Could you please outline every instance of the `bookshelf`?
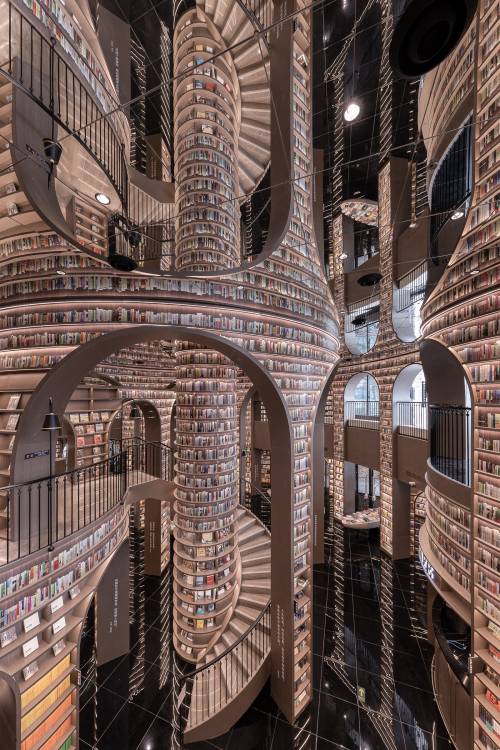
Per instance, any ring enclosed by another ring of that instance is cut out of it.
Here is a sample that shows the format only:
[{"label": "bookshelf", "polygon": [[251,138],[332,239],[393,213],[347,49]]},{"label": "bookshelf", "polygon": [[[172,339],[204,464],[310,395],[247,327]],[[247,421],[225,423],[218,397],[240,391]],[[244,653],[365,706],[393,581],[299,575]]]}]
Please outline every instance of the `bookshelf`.
[{"label": "bookshelf", "polygon": [[30,750],[43,747],[60,749],[76,747],[78,696],[78,647],[80,630],[85,613],[102,570],[101,566],[115,551],[129,529],[124,512],[121,508],[57,545],[52,553],[39,553],[21,561],[0,576],[0,669],[11,678],[17,697],[16,717],[11,717],[17,724],[16,734],[18,750]]},{"label": "bookshelf", "polygon": [[98,379],[89,377],[85,379],[73,393],[65,411],[65,415],[71,426],[73,433],[72,445],[74,446],[74,468],[87,466],[105,460],[108,455],[109,429],[113,415],[120,406],[117,388]]},{"label": "bookshelf", "polygon": [[[466,94],[465,88],[475,91],[474,116],[474,147],[475,179],[471,202],[461,237],[443,277],[424,307],[424,334],[443,342],[462,363],[473,394],[473,454],[470,556],[472,561],[468,568],[472,605],[473,651],[478,660],[473,682],[474,708],[474,743],[477,750],[500,747],[500,728],[498,706],[500,673],[497,656],[500,645],[500,610],[498,606],[500,587],[500,489],[498,455],[498,430],[500,426],[500,410],[497,336],[498,328],[500,256],[497,239],[498,169],[496,165],[498,142],[498,126],[492,114],[498,103],[498,17],[500,6],[497,0],[486,0],[479,3],[476,19],[445,69],[440,67],[433,93],[442,99],[438,114],[443,126]],[[447,509],[446,517],[440,523],[448,545],[462,544],[464,538],[460,524],[465,520]],[[452,560],[456,568],[461,560]]]}]

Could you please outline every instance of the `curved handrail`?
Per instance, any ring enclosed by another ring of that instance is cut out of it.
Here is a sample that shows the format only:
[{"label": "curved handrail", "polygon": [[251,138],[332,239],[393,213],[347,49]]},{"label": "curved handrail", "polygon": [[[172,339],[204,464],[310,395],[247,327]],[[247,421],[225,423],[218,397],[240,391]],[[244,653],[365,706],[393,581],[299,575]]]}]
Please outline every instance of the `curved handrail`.
[{"label": "curved handrail", "polygon": [[61,473],[6,486],[0,488],[0,499],[4,513],[4,535],[0,537],[0,559],[5,561],[0,566],[14,562],[34,553],[53,548],[53,544],[67,538],[93,523],[123,502],[124,495],[129,486],[144,480],[145,475],[168,479],[169,472],[168,447],[160,443],[141,442],[136,438],[132,438],[131,442],[104,460]]},{"label": "curved handrail", "polygon": [[[223,693],[223,682],[221,677],[219,683],[219,705],[215,699],[211,706],[202,705],[199,709],[203,714],[203,721],[222,709],[233,697],[232,689],[228,690],[227,681],[236,682],[240,688],[257,672],[267,653],[270,648],[270,632],[271,602],[269,601],[252,624],[229,646],[209,661],[180,676],[180,696],[177,708],[185,727],[187,723],[191,707],[192,689],[197,677],[207,675],[208,688],[213,695],[217,697],[216,685],[210,683],[210,676],[214,674],[217,665],[236,654],[239,646],[248,642],[251,647],[256,645],[260,646],[260,655],[257,659],[253,651],[250,657],[247,653],[243,659],[247,675],[245,676],[241,667],[241,662],[226,669],[224,674],[225,702],[222,701]],[[262,622],[262,631],[257,642],[250,642],[254,633],[261,627]],[[269,529],[252,513],[253,518],[269,535]],[[197,705],[192,707],[196,711]]]},{"label": "curved handrail", "polygon": [[[201,715],[200,723],[206,720],[217,713],[235,697],[237,690],[242,688],[256,673],[266,658],[270,648],[271,629],[270,625],[271,611],[271,602],[269,602],[257,618],[241,636],[231,645],[209,662],[179,677],[180,687],[179,698],[177,707],[182,724],[181,729],[185,731],[189,718],[191,710]],[[196,678],[204,679],[205,674],[212,701],[208,705],[203,701],[204,693],[200,705],[198,703],[198,698],[193,692]],[[237,650],[242,644],[248,644],[249,651],[243,657],[243,661],[239,660]],[[217,665],[220,665],[219,682],[217,686],[215,674]],[[260,646],[260,655],[256,655],[254,646]],[[252,635],[259,632],[256,642],[252,642]],[[235,655],[235,664],[232,663],[232,655]],[[223,663],[225,668],[223,672]]]},{"label": "curved handrail", "polygon": [[[9,56],[7,69],[2,72],[57,122],[70,136],[74,137],[97,162],[110,181],[119,196],[125,211],[128,203],[128,172],[124,146],[107,117],[100,115],[104,108],[96,93],[93,97],[71,67],[55,48],[56,40],[52,43],[26,16],[17,6],[8,2],[8,44]],[[111,98],[111,112],[115,110],[115,104]]]}]

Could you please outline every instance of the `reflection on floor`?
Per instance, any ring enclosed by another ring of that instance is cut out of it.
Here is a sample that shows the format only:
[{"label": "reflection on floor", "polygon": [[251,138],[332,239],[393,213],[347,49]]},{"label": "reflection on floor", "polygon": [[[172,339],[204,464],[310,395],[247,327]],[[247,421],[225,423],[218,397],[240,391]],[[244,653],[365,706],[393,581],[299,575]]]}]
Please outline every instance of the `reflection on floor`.
[{"label": "reflection on floor", "polygon": [[[194,750],[216,748],[223,750],[332,750],[451,750],[451,745],[433,699],[430,672],[432,650],[423,637],[424,580],[409,561],[393,563],[381,556],[375,537],[344,530],[339,526],[332,531],[327,545],[326,564],[315,567],[314,648],[314,701],[297,726],[287,724],[268,695],[264,692],[229,735],[190,747]],[[179,747],[174,709],[173,658],[170,649],[170,572],[160,580],[142,575],[140,532],[133,532],[134,554],[131,563],[133,621],[131,625],[131,654],[96,670],[93,654],[93,631],[88,625],[82,649],[82,677],[85,682],[81,700],[80,721],[81,750],[175,750]]]}]

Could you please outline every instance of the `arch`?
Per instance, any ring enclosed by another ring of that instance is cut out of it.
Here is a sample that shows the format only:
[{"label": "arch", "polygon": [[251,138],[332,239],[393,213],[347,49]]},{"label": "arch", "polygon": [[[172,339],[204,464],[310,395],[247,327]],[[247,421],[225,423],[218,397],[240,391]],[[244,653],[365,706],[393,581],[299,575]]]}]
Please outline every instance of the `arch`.
[{"label": "arch", "polygon": [[413,363],[403,368],[399,373],[394,381],[392,393],[393,415],[393,430],[402,425],[414,426],[420,429],[427,430],[427,403],[422,397],[412,398],[411,387],[418,375],[422,374],[425,383],[425,373],[420,363]]},{"label": "arch", "polygon": [[[363,371],[353,375],[346,383],[344,391],[344,403],[350,400],[355,401],[356,399],[356,391],[362,385],[365,378],[367,379],[367,391],[368,397],[366,400],[370,402],[378,401],[379,397],[379,386],[376,377],[371,373],[367,371]],[[377,398],[375,399],[369,397],[370,390],[373,386],[376,390]]]},{"label": "arch", "polygon": [[[426,380],[429,399],[429,403],[434,404],[466,406],[472,406],[472,390],[467,371],[454,352],[436,339],[429,338],[422,341],[420,348],[420,356]],[[442,376],[442,372],[446,372],[446,380]]]},{"label": "arch", "polygon": [[[294,667],[294,620],[292,604],[294,597],[293,552],[294,523],[293,518],[293,463],[294,455],[292,426],[285,400],[272,376],[261,363],[242,347],[213,333],[182,326],[136,325],[106,333],[80,346],[56,365],[37,386],[22,415],[19,426],[19,436],[12,458],[14,477],[23,481],[43,477],[46,473],[48,437],[41,429],[50,396],[54,398],[54,410],[58,413],[63,412],[71,394],[83,375],[112,353],[122,348],[160,339],[185,340],[217,351],[239,366],[257,388],[264,401],[270,424],[270,439],[273,458],[271,466],[271,479],[273,487],[271,555],[271,601],[272,605],[271,650],[272,670],[271,687],[273,698],[289,717],[292,713],[290,686],[284,676],[291,674]],[[30,453],[35,454],[32,460],[27,460]]]}]

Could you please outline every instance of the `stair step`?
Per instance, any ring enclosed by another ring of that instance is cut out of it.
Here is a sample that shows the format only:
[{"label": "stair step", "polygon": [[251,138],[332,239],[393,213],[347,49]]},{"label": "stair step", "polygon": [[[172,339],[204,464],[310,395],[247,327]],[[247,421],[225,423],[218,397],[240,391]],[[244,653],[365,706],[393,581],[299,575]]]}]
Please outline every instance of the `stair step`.
[{"label": "stair step", "polygon": [[249,580],[265,578],[266,577],[270,579],[271,573],[271,565],[267,564],[253,566],[247,569],[246,564],[244,571],[244,577],[245,581]]},{"label": "stair step", "polygon": [[213,21],[216,26],[220,29],[224,26],[231,11],[231,8],[233,4],[233,0],[217,0],[213,16]]},{"label": "stair step", "polygon": [[242,144],[246,152],[251,153],[256,152],[260,154],[259,159],[259,163],[265,162],[268,157],[269,153],[269,149],[264,145],[254,138],[240,133],[239,140],[240,148],[240,152],[241,150]]},{"label": "stair step", "polygon": [[242,8],[237,2],[233,2],[231,10],[221,30],[221,35],[225,42],[232,45],[236,32],[240,30],[242,25],[248,20]]},{"label": "stair step", "polygon": [[245,606],[242,602],[242,604],[238,606],[238,618],[241,618],[247,625],[252,625],[257,619],[261,611],[260,609],[257,609],[250,606]]},{"label": "stair step", "polygon": [[264,84],[269,85],[270,68],[268,62],[266,65],[262,59],[257,62],[251,64],[242,69],[238,73],[238,78],[241,86],[246,85],[250,86],[251,85]]},{"label": "stair step", "polygon": [[233,57],[235,65],[239,72],[240,68],[245,68],[256,63],[263,64],[261,49],[260,46],[254,38],[252,40],[238,46],[233,52]]},{"label": "stair step", "polygon": [[240,135],[244,133],[260,139],[267,140],[270,138],[270,124],[259,122],[248,118],[244,118],[241,123],[240,130]]},{"label": "stair step", "polygon": [[265,548],[270,548],[270,539],[263,535],[258,539],[254,536],[251,537],[244,540],[240,539],[239,542],[240,550],[240,554],[249,555],[257,551],[261,552]]},{"label": "stair step", "polygon": [[240,591],[244,593],[254,593],[263,594],[270,593],[271,586],[270,579],[256,579],[249,581],[244,581],[241,586]]},{"label": "stair step", "polygon": [[245,565],[248,564],[253,565],[266,564],[270,562],[271,556],[271,552],[270,547],[264,549],[258,554],[254,555],[250,554],[252,550],[250,548],[248,556],[244,557],[242,555],[242,562],[244,561]]},{"label": "stair step", "polygon": [[256,605],[260,605],[257,615],[260,614],[260,610],[268,604],[269,600],[269,596],[268,594],[249,592],[241,592],[238,601],[243,605],[251,608]]},{"label": "stair step", "polygon": [[240,546],[245,546],[250,540],[263,535],[263,531],[262,527],[254,522],[253,524],[242,533],[239,534],[239,540]]},{"label": "stair step", "polygon": [[235,614],[231,619],[229,623],[229,628],[235,633],[238,638],[244,634],[248,629],[249,623],[245,621],[239,617],[239,612],[238,607],[235,610]]},{"label": "stair step", "polygon": [[246,105],[249,99],[253,101],[258,98],[260,103],[265,103],[267,102],[270,107],[270,92],[268,84],[249,84],[247,85],[242,85],[240,89],[242,101],[242,106]]},{"label": "stair step", "polygon": [[231,45],[235,45],[241,42],[242,40],[250,38],[254,33],[254,28],[251,21],[244,14],[244,18],[239,27],[231,38]]}]

